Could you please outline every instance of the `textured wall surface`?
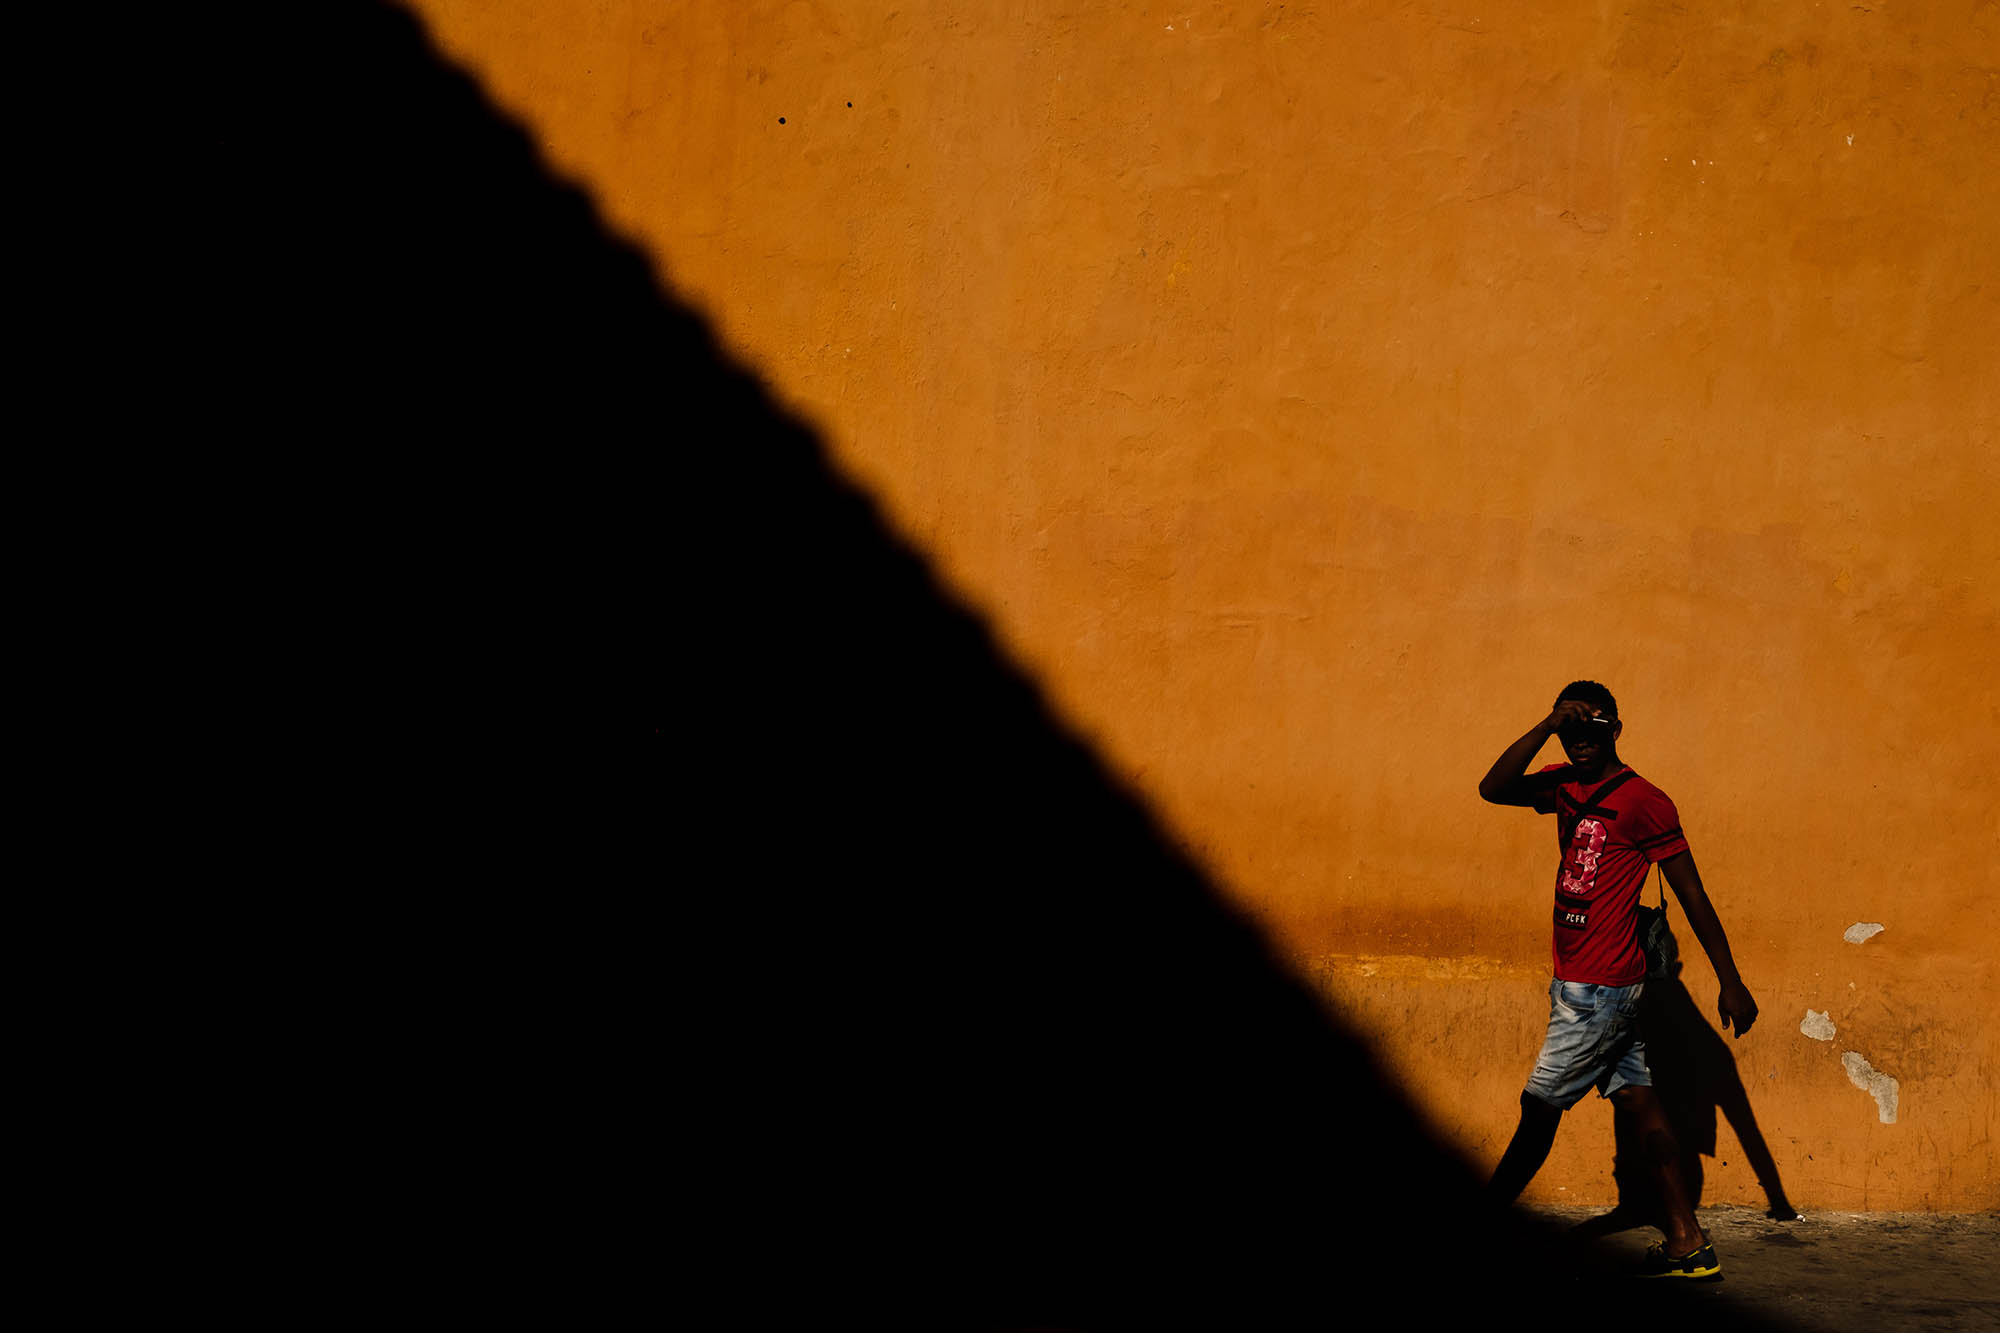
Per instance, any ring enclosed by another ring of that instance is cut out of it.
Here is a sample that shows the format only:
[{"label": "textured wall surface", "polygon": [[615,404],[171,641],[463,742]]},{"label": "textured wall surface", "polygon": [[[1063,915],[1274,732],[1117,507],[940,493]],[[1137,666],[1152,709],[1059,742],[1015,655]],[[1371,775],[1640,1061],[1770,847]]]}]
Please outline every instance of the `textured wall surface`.
[{"label": "textured wall surface", "polygon": [[[793,405],[1000,632],[1057,703],[1400,1073],[1446,1133],[1497,1159],[1544,1019],[1553,833],[1547,821],[1478,801],[1476,780],[1572,676],[1604,680],[1621,698],[1624,758],[1673,795],[1763,1018],[1726,1056],[1791,1199],[1806,1209],[2000,1207],[1996,757],[2000,471],[1994,456],[2000,329],[2000,4],[1623,6],[1549,0],[1524,5],[776,0],[715,4],[424,0],[412,6],[459,58]],[[1611,1117],[1590,1104],[1573,1113],[1535,1194],[1574,1203],[1610,1199]],[[1764,1200],[1726,1121],[1707,1164],[1707,1201]],[[1714,978],[1684,929],[1693,998],[1713,1016]]]}]

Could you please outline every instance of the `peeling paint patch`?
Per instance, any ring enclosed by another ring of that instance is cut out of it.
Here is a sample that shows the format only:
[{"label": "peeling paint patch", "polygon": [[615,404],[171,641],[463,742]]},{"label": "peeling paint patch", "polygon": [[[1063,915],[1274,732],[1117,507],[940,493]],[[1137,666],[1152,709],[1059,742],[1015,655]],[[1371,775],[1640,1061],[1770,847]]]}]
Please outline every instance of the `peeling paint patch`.
[{"label": "peeling paint patch", "polygon": [[1881,923],[1871,922],[1857,922],[1849,927],[1843,934],[1843,939],[1848,943],[1859,944],[1882,932],[1885,928]]},{"label": "peeling paint patch", "polygon": [[1815,1040],[1826,1041],[1832,1040],[1836,1031],[1834,1024],[1830,1021],[1830,1012],[1807,1009],[1805,1017],[1800,1026],[1800,1031],[1805,1035]]},{"label": "peeling paint patch", "polygon": [[1849,1051],[1842,1054],[1842,1063],[1854,1085],[1873,1096],[1877,1104],[1880,1123],[1893,1124],[1897,1121],[1899,1085],[1897,1080],[1873,1068],[1866,1059],[1856,1052]]}]

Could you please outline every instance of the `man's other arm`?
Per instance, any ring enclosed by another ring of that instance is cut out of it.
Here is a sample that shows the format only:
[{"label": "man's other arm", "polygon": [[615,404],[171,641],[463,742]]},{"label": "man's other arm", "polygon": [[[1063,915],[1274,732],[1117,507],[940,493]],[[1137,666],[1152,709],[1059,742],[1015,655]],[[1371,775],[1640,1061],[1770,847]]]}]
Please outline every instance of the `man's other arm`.
[{"label": "man's other arm", "polygon": [[1690,851],[1683,851],[1660,863],[1662,872],[1681,903],[1690,925],[1710,959],[1720,983],[1719,1009],[1722,1025],[1726,1029],[1733,1025],[1737,1038],[1746,1034],[1757,1016],[1757,1006],[1738,973],[1724,929],[1706,892]]}]

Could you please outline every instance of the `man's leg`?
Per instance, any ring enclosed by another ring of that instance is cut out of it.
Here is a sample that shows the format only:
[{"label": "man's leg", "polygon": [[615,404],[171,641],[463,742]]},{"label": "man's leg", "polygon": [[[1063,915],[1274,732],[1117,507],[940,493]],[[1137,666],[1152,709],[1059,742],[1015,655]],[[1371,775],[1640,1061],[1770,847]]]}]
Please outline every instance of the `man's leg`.
[{"label": "man's leg", "polygon": [[1630,1115],[1637,1144],[1652,1171],[1662,1211],[1661,1223],[1667,1255],[1674,1257],[1690,1254],[1706,1242],[1694,1217],[1681,1168],[1679,1146],[1658,1097],[1650,1086],[1622,1086],[1610,1095],[1616,1109]]},{"label": "man's leg", "polygon": [[1521,1095],[1521,1119],[1488,1187],[1488,1197],[1500,1205],[1512,1204],[1547,1160],[1563,1111],[1525,1090]]}]

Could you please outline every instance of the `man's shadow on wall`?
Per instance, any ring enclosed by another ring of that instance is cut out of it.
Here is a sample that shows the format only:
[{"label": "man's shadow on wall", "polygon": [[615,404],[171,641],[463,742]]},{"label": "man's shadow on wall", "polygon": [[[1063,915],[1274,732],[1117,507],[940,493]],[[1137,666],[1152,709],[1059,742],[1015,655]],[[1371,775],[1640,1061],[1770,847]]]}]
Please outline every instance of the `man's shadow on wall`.
[{"label": "man's shadow on wall", "polygon": [[[1412,1103],[1000,647],[994,635],[836,467],[816,434],[738,363],[578,190],[551,178],[531,140],[397,8],[314,6],[309,34],[278,10],[258,22],[271,62],[302,51],[244,125],[268,128],[307,187],[296,201],[247,186],[241,214],[220,216],[204,295],[230,312],[211,406],[294,486],[269,489],[268,535],[240,555],[318,627],[315,697],[404,719],[400,741],[341,787],[342,842],[366,853],[341,900],[366,941],[391,940],[412,971],[368,973],[382,1021],[348,1040],[368,1117],[407,1164],[373,1210],[371,1245],[427,1257],[478,1251],[481,1291],[527,1310],[543,1299],[573,1315],[722,1301],[741,1319],[1097,1326],[1335,1321],[1381,1297],[1407,1322],[1537,1307],[1568,1261],[1524,1218],[1485,1209],[1474,1169],[1428,1131]],[[488,739],[440,766],[424,739],[444,719],[471,719]],[[381,855],[402,810],[425,841]]]},{"label": "man's shadow on wall", "polygon": [[[1685,965],[1677,962],[1669,980],[1648,982],[1641,1000],[1640,1024],[1654,1086],[1680,1144],[1682,1169],[1692,1206],[1700,1206],[1705,1176],[1702,1158],[1718,1154],[1718,1113],[1728,1121],[1765,1194],[1769,1218],[1794,1221],[1799,1215],[1785,1193],[1776,1162],[1758,1124],[1732,1051],[1680,978]],[[1613,1209],[1574,1228],[1577,1236],[1596,1237],[1635,1227],[1660,1225],[1661,1212],[1651,1173],[1629,1115],[1614,1112],[1614,1176],[1619,1198]]]}]

